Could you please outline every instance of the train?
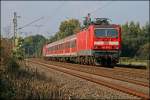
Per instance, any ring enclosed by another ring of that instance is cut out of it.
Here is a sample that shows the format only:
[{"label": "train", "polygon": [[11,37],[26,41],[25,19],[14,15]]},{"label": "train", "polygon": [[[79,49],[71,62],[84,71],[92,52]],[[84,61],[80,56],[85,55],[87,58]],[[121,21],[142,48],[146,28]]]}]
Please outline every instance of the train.
[{"label": "train", "polygon": [[113,65],[118,64],[121,51],[121,29],[120,25],[108,23],[106,18],[97,18],[95,22],[91,23],[86,27],[81,30],[75,34],[72,35],[64,38],[60,40],[50,43],[47,44],[43,46],[43,57],[48,60],[56,61],[69,62],[82,64],[93,65]]}]

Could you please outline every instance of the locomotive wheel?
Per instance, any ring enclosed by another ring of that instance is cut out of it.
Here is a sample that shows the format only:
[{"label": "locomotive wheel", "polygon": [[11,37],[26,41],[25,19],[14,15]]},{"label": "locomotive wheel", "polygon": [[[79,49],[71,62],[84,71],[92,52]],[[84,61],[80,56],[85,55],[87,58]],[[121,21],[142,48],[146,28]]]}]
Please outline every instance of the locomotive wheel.
[{"label": "locomotive wheel", "polygon": [[90,57],[89,60],[90,65],[93,65],[92,61],[92,57]]},{"label": "locomotive wheel", "polygon": [[83,64],[81,63],[82,61],[80,60],[82,60],[80,56],[79,58],[79,64]]},{"label": "locomotive wheel", "polygon": [[88,65],[89,65],[89,57],[85,57],[85,64]]},{"label": "locomotive wheel", "polygon": [[82,63],[84,66],[84,57],[80,58],[82,59]]},{"label": "locomotive wheel", "polygon": [[83,57],[83,62],[84,66],[86,62],[85,60],[85,57]]},{"label": "locomotive wheel", "polygon": [[96,58],[92,57],[92,63],[93,67],[95,64],[95,59]]}]

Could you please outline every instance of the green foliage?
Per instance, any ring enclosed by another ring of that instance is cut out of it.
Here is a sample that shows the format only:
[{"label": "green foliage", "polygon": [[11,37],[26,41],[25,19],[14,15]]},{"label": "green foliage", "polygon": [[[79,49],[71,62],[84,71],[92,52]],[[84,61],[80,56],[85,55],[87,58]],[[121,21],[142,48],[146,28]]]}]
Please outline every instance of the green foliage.
[{"label": "green foliage", "polygon": [[148,46],[149,42],[150,44],[149,39],[150,31],[150,27],[149,23],[146,23],[145,26],[141,27],[140,28],[140,24],[138,22],[136,23],[132,21],[129,23],[125,23],[127,24],[122,25],[122,52],[121,56],[126,57],[139,57],[143,59],[147,59],[148,55],[146,56],[144,55],[148,54],[149,49]]},{"label": "green foliage", "polygon": [[140,47],[138,51],[137,52],[136,56],[141,57],[139,58],[144,58],[148,59],[150,56],[150,43],[147,43],[141,46]]},{"label": "green foliage", "polygon": [[22,46],[23,41],[24,42],[23,38],[20,37],[16,39],[19,41],[17,41],[16,48],[13,49],[13,57],[21,60],[24,58],[24,50]]},{"label": "green foliage", "polygon": [[40,35],[36,35],[34,36],[30,36],[25,38],[23,43],[23,47],[25,51],[24,51],[26,56],[29,56],[27,57],[32,56],[32,57],[35,56],[39,56],[37,57],[41,56],[42,52],[42,48],[46,41],[45,37],[44,37]]},{"label": "green foliage", "polygon": [[14,91],[7,80],[2,78],[1,76],[0,78],[0,99],[3,100],[3,99],[10,100],[8,99],[13,98],[14,94]]}]

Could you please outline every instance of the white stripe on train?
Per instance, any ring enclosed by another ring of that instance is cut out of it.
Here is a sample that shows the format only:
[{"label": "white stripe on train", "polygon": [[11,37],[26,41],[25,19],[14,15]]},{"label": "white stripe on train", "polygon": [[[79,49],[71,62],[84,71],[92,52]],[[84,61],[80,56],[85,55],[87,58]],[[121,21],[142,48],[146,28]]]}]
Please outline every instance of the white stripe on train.
[{"label": "white stripe on train", "polygon": [[94,45],[119,45],[119,42],[117,41],[96,41],[95,40]]}]

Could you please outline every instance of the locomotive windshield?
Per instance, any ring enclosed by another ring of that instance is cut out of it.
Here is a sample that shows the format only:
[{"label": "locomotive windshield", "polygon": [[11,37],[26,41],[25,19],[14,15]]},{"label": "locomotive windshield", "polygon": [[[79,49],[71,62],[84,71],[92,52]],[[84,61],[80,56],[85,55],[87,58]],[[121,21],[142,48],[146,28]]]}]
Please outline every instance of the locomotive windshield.
[{"label": "locomotive windshield", "polygon": [[116,29],[105,29],[97,28],[99,29],[95,29],[95,36],[98,37],[111,37],[118,38],[118,33]]}]

